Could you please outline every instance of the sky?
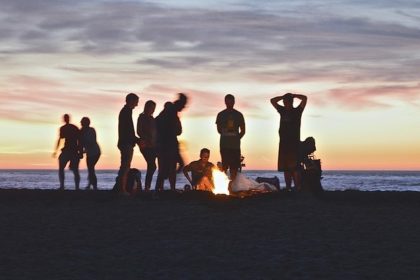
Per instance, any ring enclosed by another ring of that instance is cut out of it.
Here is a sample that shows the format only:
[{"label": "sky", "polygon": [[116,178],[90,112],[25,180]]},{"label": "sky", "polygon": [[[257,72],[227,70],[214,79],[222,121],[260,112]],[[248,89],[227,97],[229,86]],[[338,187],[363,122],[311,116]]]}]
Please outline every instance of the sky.
[{"label": "sky", "polygon": [[[119,167],[119,152],[117,148],[117,119],[127,93],[134,92],[140,96],[139,106],[133,111],[134,124],[148,99],[157,102],[156,117],[165,102],[175,100],[178,92],[185,92],[189,98],[187,108],[180,114],[184,133],[179,137],[185,161],[197,160],[200,148],[206,147],[211,150],[210,162],[218,162],[220,158],[215,120],[218,112],[224,109],[224,96],[232,93],[236,98],[235,108],[244,114],[247,132],[242,141],[242,151],[247,169],[277,169],[279,115],[270,103],[270,98],[290,92],[308,96],[308,102],[302,118],[301,139],[311,136],[316,139],[316,154],[325,170],[418,170],[420,166],[420,0],[371,0],[253,1],[249,0],[177,1],[140,1],[92,0],[88,1],[32,0],[0,0],[0,168],[33,169],[57,168],[57,159],[52,157],[64,113],[71,114],[71,122],[79,126],[81,117],[88,116],[97,134],[103,154],[96,167],[100,169],[114,169]],[[133,166],[143,169],[146,163],[136,147]]]}]

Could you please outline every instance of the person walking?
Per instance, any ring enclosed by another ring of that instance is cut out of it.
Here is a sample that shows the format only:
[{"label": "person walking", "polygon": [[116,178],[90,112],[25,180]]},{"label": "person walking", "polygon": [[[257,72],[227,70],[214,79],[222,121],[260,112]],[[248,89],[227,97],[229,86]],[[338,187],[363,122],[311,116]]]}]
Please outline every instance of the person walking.
[{"label": "person walking", "polygon": [[82,149],[80,143],[80,132],[78,128],[74,125],[70,123],[70,114],[64,114],[63,117],[64,125],[60,127],[59,131],[59,135],[55,149],[53,153],[53,157],[55,158],[62,141],[64,138],[64,146],[61,150],[61,152],[58,159],[59,163],[59,179],[60,185],[59,189],[64,191],[64,186],[65,174],[64,170],[67,164],[70,162],[69,167],[72,171],[74,175],[75,187],[76,190],[79,190],[80,181],[79,164],[80,160],[83,156]]},{"label": "person walking", "polygon": [[86,188],[88,191],[92,185],[93,190],[97,190],[97,178],[95,170],[95,166],[99,159],[101,154],[100,148],[97,142],[96,132],[94,128],[90,126],[90,119],[87,117],[83,117],[81,120],[81,125],[82,127],[80,131],[80,135],[81,145],[85,154],[86,152],[86,163],[88,171],[88,183]]}]

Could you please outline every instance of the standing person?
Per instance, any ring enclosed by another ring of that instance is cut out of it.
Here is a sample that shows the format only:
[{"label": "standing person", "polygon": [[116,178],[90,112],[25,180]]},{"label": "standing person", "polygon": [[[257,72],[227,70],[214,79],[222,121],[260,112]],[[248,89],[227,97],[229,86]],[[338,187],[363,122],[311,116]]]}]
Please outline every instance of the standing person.
[{"label": "standing person", "polygon": [[[298,191],[301,189],[301,183],[298,165],[299,157],[300,134],[301,120],[302,114],[307,102],[307,97],[303,95],[287,93],[285,95],[272,98],[271,103],[281,116],[280,123],[279,134],[280,138],[278,158],[278,171],[283,171],[286,185],[286,190],[291,190],[292,178],[294,182],[294,185]],[[293,106],[293,102],[294,98],[301,100],[300,104],[295,109]],[[279,101],[283,101],[284,106],[278,104]]]},{"label": "standing person", "polygon": [[182,133],[182,126],[179,118],[178,113],[184,109],[187,102],[187,98],[185,94],[179,92],[179,98],[174,103],[166,102],[163,111],[156,117],[157,139],[158,173],[155,190],[162,192],[165,178],[169,180],[171,190],[175,191],[176,177],[176,165],[178,160],[179,146],[177,136]]},{"label": "standing person", "polygon": [[80,136],[82,148],[84,153],[86,153],[86,161],[88,172],[88,184],[86,188],[88,190],[92,185],[93,190],[97,190],[97,179],[95,171],[95,166],[99,159],[101,154],[101,151],[96,139],[96,132],[94,128],[90,126],[90,119],[87,117],[83,117],[81,120],[82,127],[80,131],[81,135]]},{"label": "standing person", "polygon": [[137,105],[138,107],[139,97],[133,93],[129,93],[126,97],[126,104],[121,110],[119,114],[118,123],[118,148],[120,151],[121,157],[121,161],[120,168],[118,174],[118,179],[119,191],[123,194],[128,194],[127,189],[127,181],[128,173],[130,169],[135,145],[139,139],[136,137],[134,127],[132,116],[132,111]]},{"label": "standing person", "polygon": [[[185,176],[190,183],[193,189],[209,191],[212,191],[214,188],[212,181],[212,171],[214,164],[209,161],[210,154],[210,150],[206,148],[202,148],[200,152],[200,159],[192,162],[183,168],[183,172]],[[189,172],[191,172],[191,177],[189,176]]]},{"label": "standing person", "polygon": [[65,125],[61,126],[59,130],[59,137],[55,149],[53,153],[53,157],[57,157],[56,156],[57,151],[60,146],[61,140],[63,139],[65,140],[64,145],[58,158],[59,162],[59,172],[60,190],[64,190],[64,183],[65,175],[64,170],[68,162],[70,162],[69,167],[72,171],[74,175],[75,187],[76,190],[79,190],[80,179],[79,168],[79,164],[80,160],[83,156],[82,149],[80,143],[80,133],[78,128],[74,125],[70,123],[70,117],[68,114],[64,114],[63,119]]},{"label": "standing person", "polygon": [[241,151],[240,144],[241,139],[245,134],[245,123],[243,114],[233,108],[235,103],[235,98],[232,94],[225,95],[225,101],[226,109],[218,113],[216,120],[217,130],[220,135],[220,150],[223,168],[225,172],[229,169],[230,175],[230,179],[233,181],[236,177],[239,168],[241,164]]},{"label": "standing person", "polygon": [[139,115],[137,123],[137,133],[140,138],[139,147],[142,154],[147,164],[147,169],[145,183],[145,191],[149,191],[151,186],[153,175],[156,169],[156,124],[153,116],[156,106],[156,102],[149,100],[145,103],[143,112]]}]

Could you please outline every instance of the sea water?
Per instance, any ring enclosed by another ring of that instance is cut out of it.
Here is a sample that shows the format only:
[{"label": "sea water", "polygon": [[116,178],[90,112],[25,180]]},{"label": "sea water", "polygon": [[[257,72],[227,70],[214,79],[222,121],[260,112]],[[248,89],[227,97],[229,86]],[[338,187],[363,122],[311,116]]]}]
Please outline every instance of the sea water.
[{"label": "sea water", "polygon": [[[420,171],[323,171],[321,183],[325,190],[337,190],[341,191],[346,190],[375,191],[420,191]],[[59,185],[58,174],[58,170],[0,170],[0,189],[58,189]],[[114,186],[117,170],[97,170],[98,186],[99,189],[109,190]],[[277,171],[243,170],[243,172],[248,178],[253,179],[257,177],[272,177],[277,176],[280,180],[281,189],[285,187],[283,174]],[[72,171],[66,170],[65,177],[65,188],[70,190],[75,189]],[[182,189],[187,182],[183,174],[177,174],[176,188]],[[87,172],[81,169],[81,180],[80,187],[83,189],[87,184]],[[141,169],[142,177],[142,181],[144,182],[145,171]],[[153,189],[157,174],[155,173],[152,184]],[[169,184],[166,180],[165,185],[165,189],[169,189]]]}]

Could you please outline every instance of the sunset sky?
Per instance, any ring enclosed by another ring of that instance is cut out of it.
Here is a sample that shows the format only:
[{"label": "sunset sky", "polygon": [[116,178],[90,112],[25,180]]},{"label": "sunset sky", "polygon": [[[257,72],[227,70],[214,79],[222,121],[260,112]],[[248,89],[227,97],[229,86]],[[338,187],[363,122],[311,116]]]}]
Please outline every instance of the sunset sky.
[{"label": "sunset sky", "polygon": [[[117,118],[127,93],[134,92],[140,95],[139,105],[133,112],[134,124],[146,100],[152,99],[158,104],[155,116],[161,111],[164,102],[175,100],[177,92],[184,92],[191,98],[181,117],[184,131],[180,138],[186,161],[195,160],[202,146],[210,149],[212,163],[220,160],[215,120],[218,112],[224,109],[224,96],[229,93],[236,96],[236,108],[244,114],[247,132],[242,141],[242,151],[248,169],[276,169],[278,146],[279,115],[270,104],[270,98],[290,92],[308,95],[308,103],[302,117],[301,140],[312,135],[317,141],[317,157],[322,159],[323,169],[370,169],[419,170],[420,163],[420,0],[368,0],[259,1],[243,0],[182,1],[20,0],[0,0],[0,129],[0,168],[57,168],[57,161],[52,156],[63,114],[70,113],[72,123],[79,126],[82,116],[89,116],[103,152],[97,168],[112,169],[119,167],[119,152],[117,148]],[[144,169],[145,162],[136,147],[133,166]]]}]

